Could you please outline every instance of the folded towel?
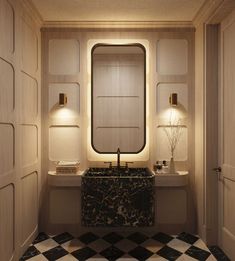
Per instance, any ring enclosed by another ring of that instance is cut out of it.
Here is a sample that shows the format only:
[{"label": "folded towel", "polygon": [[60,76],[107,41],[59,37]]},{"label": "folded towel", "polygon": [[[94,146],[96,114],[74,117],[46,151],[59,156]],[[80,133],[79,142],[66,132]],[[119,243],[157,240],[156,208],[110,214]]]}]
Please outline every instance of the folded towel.
[{"label": "folded towel", "polygon": [[57,166],[62,167],[71,167],[78,166],[80,163],[77,161],[59,161],[57,164]]}]

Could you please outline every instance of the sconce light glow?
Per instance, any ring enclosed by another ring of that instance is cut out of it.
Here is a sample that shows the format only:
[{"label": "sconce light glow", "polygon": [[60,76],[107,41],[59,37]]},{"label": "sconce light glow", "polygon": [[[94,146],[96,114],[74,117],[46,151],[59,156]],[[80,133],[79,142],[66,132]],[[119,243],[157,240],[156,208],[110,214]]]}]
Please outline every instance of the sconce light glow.
[{"label": "sconce light glow", "polygon": [[59,93],[59,106],[63,107],[64,106],[67,104],[67,95],[64,93]]},{"label": "sconce light glow", "polygon": [[169,98],[169,102],[171,106],[177,106],[178,104],[178,100],[177,93],[171,93]]}]

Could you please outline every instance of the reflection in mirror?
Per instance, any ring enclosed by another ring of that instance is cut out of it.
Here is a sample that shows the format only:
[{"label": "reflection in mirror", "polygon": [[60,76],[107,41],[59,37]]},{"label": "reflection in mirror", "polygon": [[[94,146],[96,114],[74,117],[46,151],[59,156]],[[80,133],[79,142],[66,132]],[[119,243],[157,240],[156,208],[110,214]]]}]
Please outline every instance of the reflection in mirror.
[{"label": "reflection in mirror", "polygon": [[114,45],[96,44],[92,50],[92,146],[95,151],[99,153],[116,153],[119,147],[121,153],[137,153],[144,149],[146,138],[146,56],[145,49],[141,44],[119,45]]}]

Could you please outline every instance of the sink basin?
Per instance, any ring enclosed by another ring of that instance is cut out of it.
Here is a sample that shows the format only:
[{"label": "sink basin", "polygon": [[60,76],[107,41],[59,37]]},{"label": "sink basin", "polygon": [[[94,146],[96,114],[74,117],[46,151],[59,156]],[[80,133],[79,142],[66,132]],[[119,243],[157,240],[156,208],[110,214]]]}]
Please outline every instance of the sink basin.
[{"label": "sink basin", "polygon": [[148,177],[150,178],[154,176],[154,174],[147,168],[127,168],[129,169],[123,168],[118,169],[115,167],[113,168],[90,168],[82,175],[85,177],[92,177],[101,178],[105,177],[112,178],[118,177],[119,178],[139,178],[143,177],[144,178]]},{"label": "sink basin", "polygon": [[81,188],[82,196],[82,222],[84,226],[106,226],[117,227],[124,226],[145,227],[154,225],[154,175],[148,168],[133,168],[127,169],[123,168],[119,169],[114,168],[110,169],[106,168],[89,168],[82,176],[82,184]]}]

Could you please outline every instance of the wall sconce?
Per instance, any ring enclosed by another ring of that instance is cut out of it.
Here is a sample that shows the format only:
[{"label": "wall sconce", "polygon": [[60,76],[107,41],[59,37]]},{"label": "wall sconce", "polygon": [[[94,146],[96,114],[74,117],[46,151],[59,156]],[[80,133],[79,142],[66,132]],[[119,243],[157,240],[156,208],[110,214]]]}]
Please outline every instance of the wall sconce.
[{"label": "wall sconce", "polygon": [[169,98],[169,102],[171,106],[177,106],[178,104],[177,93],[171,93]]},{"label": "wall sconce", "polygon": [[67,104],[67,95],[64,93],[59,93],[59,106],[63,107],[64,106]]}]

